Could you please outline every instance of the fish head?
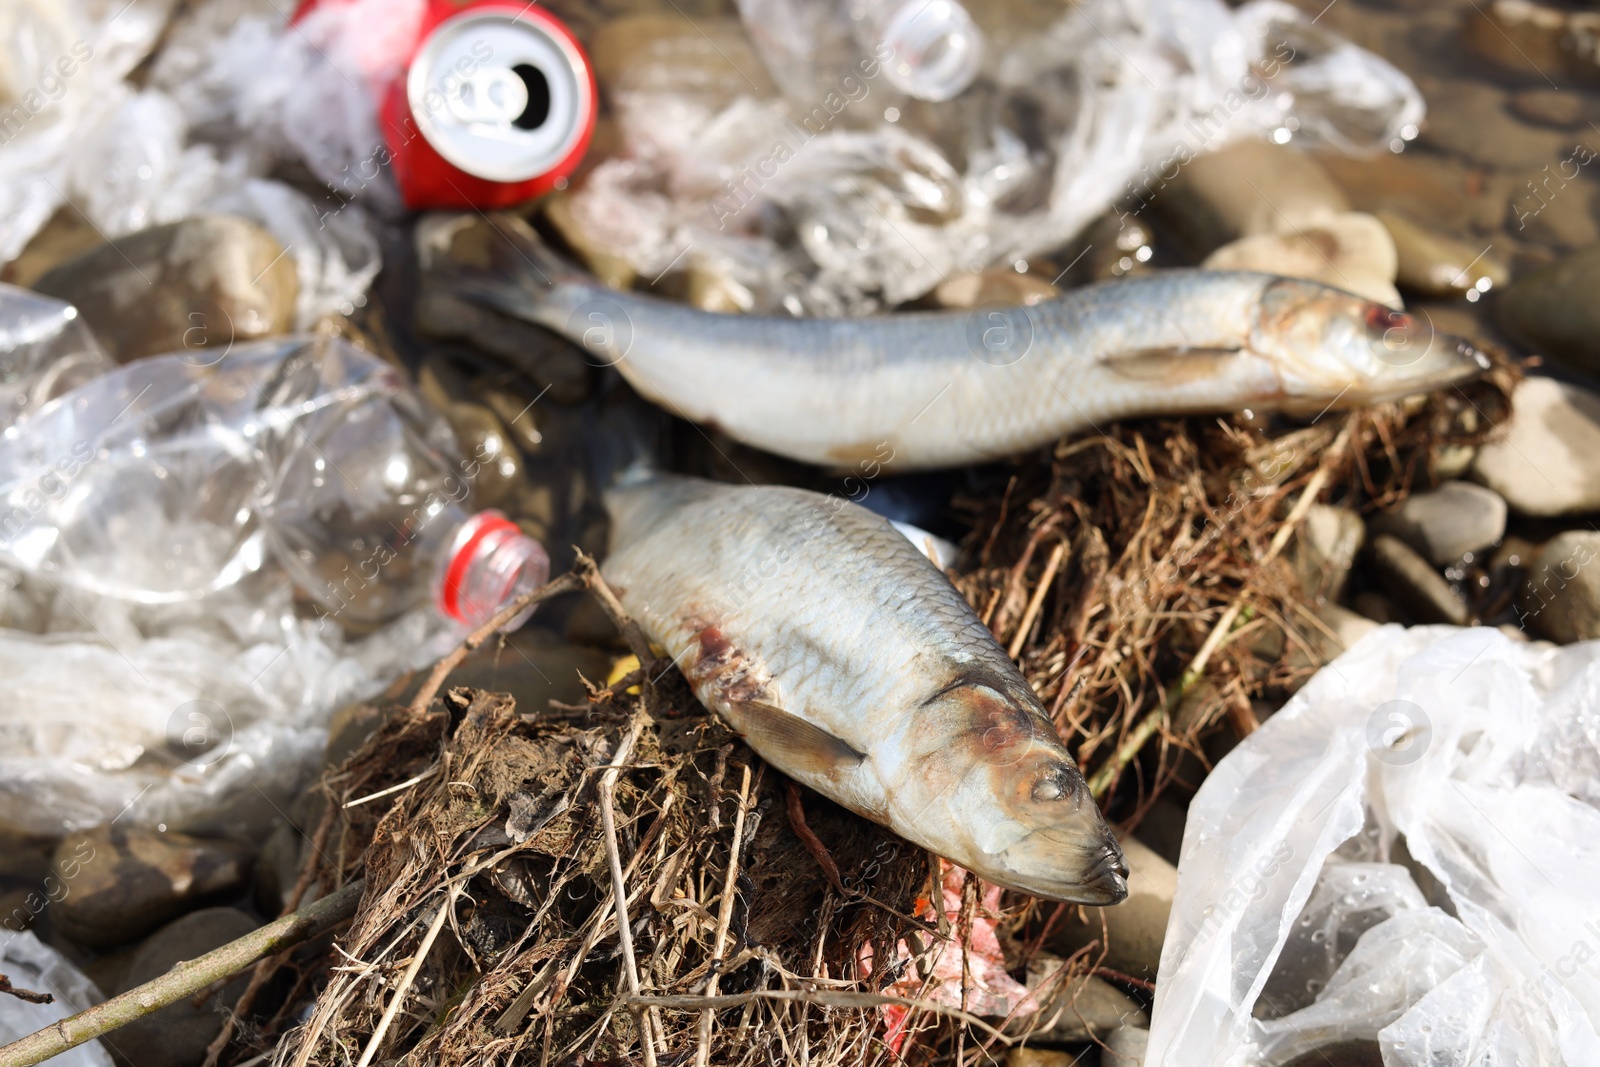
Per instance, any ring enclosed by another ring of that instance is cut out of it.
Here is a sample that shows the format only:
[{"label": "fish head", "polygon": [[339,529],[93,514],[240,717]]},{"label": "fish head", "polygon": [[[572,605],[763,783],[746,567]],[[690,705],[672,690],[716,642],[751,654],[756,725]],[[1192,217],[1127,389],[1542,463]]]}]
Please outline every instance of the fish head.
[{"label": "fish head", "polygon": [[922,709],[927,722],[942,722],[958,728],[924,733],[925,750],[917,773],[906,777],[906,797],[921,793],[916,810],[897,829],[991,882],[1050,899],[1097,905],[1115,904],[1127,895],[1127,869],[1119,846],[1077,766],[1021,677],[1011,682],[994,677],[949,688]]},{"label": "fish head", "polygon": [[1252,354],[1266,362],[1276,375],[1280,395],[1275,400],[1277,409],[1302,414],[1319,413],[1336,403],[1341,407],[1383,402],[1448,386],[1477,377],[1491,366],[1486,355],[1466,341],[1435,329],[1429,317],[1406,312],[1319,283],[1276,277],[1263,289],[1249,339]]}]

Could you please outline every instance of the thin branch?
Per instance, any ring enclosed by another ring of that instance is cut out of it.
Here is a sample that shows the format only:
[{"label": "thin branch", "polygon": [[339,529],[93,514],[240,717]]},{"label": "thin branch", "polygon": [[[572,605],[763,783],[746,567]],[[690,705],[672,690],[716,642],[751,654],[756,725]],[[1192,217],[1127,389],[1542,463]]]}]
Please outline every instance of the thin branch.
[{"label": "thin branch", "polygon": [[602,609],[623,636],[630,649],[643,665],[651,662],[656,658],[651,650],[648,638],[623,607],[600,573],[598,566],[593,558],[578,549],[574,570],[586,587],[596,598]]},{"label": "thin branch", "polygon": [[17,987],[12,984],[8,976],[0,973],[0,994],[5,994],[29,1003],[40,1004],[49,1004],[54,1002],[54,995],[47,993],[41,993]]},{"label": "thin branch", "polygon": [[[625,880],[618,847],[613,802],[613,793],[621,769],[628,759],[646,723],[644,716],[636,716],[629,733],[623,738],[600,781],[598,794],[618,920],[619,940],[625,963],[630,994],[637,998],[640,993],[640,984],[634,951]],[[639,1016],[641,1036],[640,1043],[646,1067],[655,1067],[655,1052],[651,1037],[651,1015],[647,1007]]]},{"label": "thin branch", "polygon": [[350,918],[358,908],[365,882],[358,880],[286,917],[277,920],[196,959],[180,963],[160,977],[12,1043],[0,1048],[0,1067],[30,1067],[196,993],[239,972],[259,960],[317,936]]}]

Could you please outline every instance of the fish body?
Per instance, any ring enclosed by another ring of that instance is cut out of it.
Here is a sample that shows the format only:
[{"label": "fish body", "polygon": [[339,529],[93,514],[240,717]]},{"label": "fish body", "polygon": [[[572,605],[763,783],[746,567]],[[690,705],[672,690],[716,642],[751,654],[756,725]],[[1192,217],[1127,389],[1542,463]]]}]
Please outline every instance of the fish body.
[{"label": "fish body", "polygon": [[614,365],[641,394],[682,418],[719,427],[738,440],[788,457],[825,466],[846,466],[883,451],[893,452],[895,469],[950,466],[1005,457],[1123,417],[1252,410],[1308,414],[1397,398],[1466,380],[1487,368],[1487,359],[1463,341],[1432,331],[1431,322],[1320,284],[1258,273],[1174,270],[1079,288],[1031,306],[892,314],[860,320],[718,315],[645,295],[613,291],[565,266],[523,226],[505,230],[521,254],[466,283],[465,295],[564,334],[585,348],[595,363]]},{"label": "fish body", "polygon": [[841,499],[794,488],[734,486],[659,474],[611,490],[605,499],[613,521],[612,547],[602,571],[632,616],[678,663],[702,702],[729,723],[766,761],[833,800],[994,882],[1044,897],[1096,904],[1114,903],[1127,894],[1123,857],[1080,773],[1027,682],[949,580],[885,519]]}]

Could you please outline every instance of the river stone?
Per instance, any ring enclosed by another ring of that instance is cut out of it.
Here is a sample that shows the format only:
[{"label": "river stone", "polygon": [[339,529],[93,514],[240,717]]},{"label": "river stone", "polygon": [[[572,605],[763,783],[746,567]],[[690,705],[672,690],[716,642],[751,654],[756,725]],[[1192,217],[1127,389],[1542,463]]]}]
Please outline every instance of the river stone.
[{"label": "river stone", "polygon": [[1076,1067],[1082,1056],[1053,1049],[1045,1049],[1022,1046],[1010,1049],[1005,1058],[1005,1067]]},{"label": "river stone", "polygon": [[1490,202],[1497,214],[1504,212],[1504,200],[1488,201],[1480,169],[1472,168],[1457,160],[1431,154],[1410,151],[1399,153],[1383,153],[1371,158],[1352,158],[1328,151],[1315,156],[1342,187],[1356,210],[1370,211],[1391,210],[1451,233],[1465,229],[1481,203]]},{"label": "river stone", "polygon": [[1406,542],[1436,566],[1443,567],[1461,560],[1466,553],[1475,553],[1498,542],[1505,533],[1507,514],[1506,501],[1491,489],[1468,482],[1450,481],[1431,491],[1413,494],[1394,511],[1373,516],[1372,528],[1375,533],[1391,534]]},{"label": "river stone", "polygon": [[58,932],[72,941],[89,948],[108,948],[128,943],[197,906],[242,892],[251,867],[251,856],[238,845],[137,827],[121,827],[112,825],[67,835],[56,848],[52,871],[69,889],[63,898],[49,909]]},{"label": "river stone", "polygon": [[[149,1015],[137,1019],[117,1031],[112,1042],[121,1059],[132,1067],[197,1067],[204,1062],[207,1046],[218,1036],[226,1016],[248,984],[250,972],[247,968],[217,989],[180,1000]],[[179,962],[193,960],[255,930],[258,924],[247,914],[234,908],[217,907],[196,911],[171,922],[146,939],[132,959],[118,992],[125,992],[165,974]]]},{"label": "river stone", "polygon": [[1528,122],[1560,129],[1577,129],[1592,121],[1600,121],[1600,104],[1584,94],[1567,90],[1534,88],[1512,94],[1509,105],[1513,113]]},{"label": "river stone", "polygon": [[1373,542],[1374,569],[1399,602],[1418,622],[1429,623],[1441,622],[1464,627],[1468,621],[1467,607],[1430,563],[1399,538],[1389,535],[1379,535]]},{"label": "river stone", "polygon": [[50,270],[34,286],[39,291],[73,303],[111,356],[122,362],[158,353],[183,352],[198,363],[209,364],[223,357],[229,345],[285,333],[292,327],[299,288],[296,262],[267,230],[247,219],[226,215],[202,215],[142,231],[101,245]]},{"label": "river stone", "polygon": [[1101,1056],[1101,1067],[1140,1067],[1144,1064],[1148,1048],[1149,1030],[1141,1027],[1124,1026],[1112,1031],[1104,1037],[1105,1046]]},{"label": "river stone", "polygon": [[1182,168],[1174,182],[1151,192],[1148,202],[1175,226],[1193,250],[1202,255],[1236,239],[1253,235],[1290,232],[1332,215],[1348,212],[1351,207],[1343,191],[1316,159],[1296,149],[1255,140],[1243,140],[1197,157]]},{"label": "river stone", "polygon": [[1600,12],[1570,10],[1536,0],[1492,0],[1488,3],[1472,3],[1472,11],[1461,29],[1460,40],[1467,50],[1505,69],[1547,83],[1559,84],[1567,77],[1594,83],[1600,75],[1594,43],[1600,36]]},{"label": "river stone", "polygon": [[1563,132],[1525,125],[1509,112],[1509,93],[1489,83],[1456,78],[1446,79],[1421,78],[1417,79],[1429,106],[1428,120],[1420,141],[1430,146],[1492,169],[1519,171],[1532,170],[1566,157],[1572,147],[1572,138]]},{"label": "river stone", "polygon": [[1397,256],[1396,282],[1400,288],[1428,297],[1458,297],[1475,290],[1485,291],[1492,287],[1504,285],[1509,278],[1508,267],[1493,253],[1480,246],[1431,231],[1393,212],[1379,212],[1376,216],[1384,225],[1395,245]]},{"label": "river stone", "polygon": [[1504,291],[1499,304],[1499,322],[1508,333],[1534,350],[1592,374],[1600,372],[1600,243],[1565,257],[1514,282]]},{"label": "river stone", "polygon": [[1160,956],[1177,882],[1177,870],[1172,864],[1134,837],[1122,838],[1123,851],[1129,868],[1127,900],[1112,907],[1087,906],[1071,909],[1065,923],[1051,938],[1050,948],[1064,957],[1103,937],[1106,950],[1104,967],[1153,982],[1159,969]]},{"label": "river stone", "polygon": [[1029,1039],[1041,1043],[1064,1043],[1093,1040],[1123,1025],[1149,1027],[1148,1015],[1138,1002],[1104,980],[1090,975],[1081,976],[1062,984],[1054,977],[1064,964],[1063,959],[1042,951],[1028,965],[1026,985],[1031,991],[1041,991],[1048,982],[1055,991],[1053,995],[1040,995],[1041,1005],[1039,1013],[1030,1019],[1033,1025],[1047,1028],[1034,1031]]},{"label": "river stone", "polygon": [[1042,277],[1004,269],[996,269],[975,273],[954,274],[935,288],[935,299],[941,308],[966,309],[995,306],[1028,306],[1059,296],[1059,289]]},{"label": "river stone", "polygon": [[1571,530],[1553,537],[1540,551],[1518,595],[1517,610],[1519,624],[1550,640],[1565,644],[1600,637],[1600,533],[1592,530]]},{"label": "river stone", "polygon": [[1402,304],[1394,283],[1398,266],[1396,247],[1384,225],[1374,216],[1358,212],[1348,212],[1311,221],[1289,233],[1264,233],[1243,237],[1214,251],[1201,265],[1210,270],[1252,270],[1316,281],[1396,308]]},{"label": "river stone", "polygon": [[1516,513],[1529,516],[1554,516],[1600,509],[1600,395],[1578,386],[1543,377],[1528,377],[1516,386],[1512,398],[1512,416],[1498,434],[1480,448],[1472,469],[1473,478],[1499,493]]},{"label": "river stone", "polygon": [[1307,595],[1315,602],[1341,600],[1356,557],[1365,542],[1366,530],[1360,516],[1350,509],[1314,503],[1308,510],[1294,540],[1291,555],[1296,572]]}]

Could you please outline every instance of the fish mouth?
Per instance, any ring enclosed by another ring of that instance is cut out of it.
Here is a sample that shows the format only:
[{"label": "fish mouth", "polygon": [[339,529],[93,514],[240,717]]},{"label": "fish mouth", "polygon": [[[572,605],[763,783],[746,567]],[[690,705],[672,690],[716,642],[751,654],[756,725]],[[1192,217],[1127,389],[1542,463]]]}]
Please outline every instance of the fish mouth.
[{"label": "fish mouth", "polygon": [[[1078,852],[1078,868],[1068,877],[1062,872],[1024,872],[1013,868],[1007,871],[1008,877],[985,877],[1019,891],[1047,899],[1096,906],[1106,906],[1119,903],[1128,896],[1128,868],[1121,850],[1113,837],[1095,847]],[[1050,852],[1057,857],[1068,848],[1052,840],[1049,835],[1036,832],[1031,837],[1039,839],[1034,843],[1051,845]]]}]

